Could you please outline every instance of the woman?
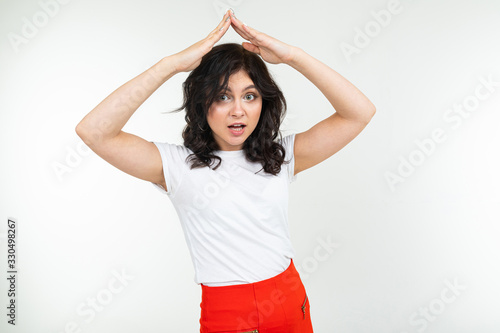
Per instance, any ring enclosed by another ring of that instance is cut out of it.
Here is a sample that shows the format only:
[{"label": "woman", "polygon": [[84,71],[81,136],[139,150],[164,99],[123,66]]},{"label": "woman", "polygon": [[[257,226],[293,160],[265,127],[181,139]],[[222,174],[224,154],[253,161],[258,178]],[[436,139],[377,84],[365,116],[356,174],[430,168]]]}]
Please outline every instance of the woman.
[{"label": "woman", "polygon": [[[228,9],[219,25],[206,38],[178,53],[164,58],[152,67],[120,87],[105,99],[78,124],[76,131],[86,144],[101,157],[124,172],[152,183],[169,196],[180,218],[195,270],[195,280],[202,288],[200,332],[312,332],[308,297],[293,263],[293,253],[288,230],[288,186],[299,173],[327,159],[354,139],[368,124],[375,112],[375,107],[360,91],[335,71],[298,48],[284,43],[245,25]],[[184,102],[181,108],[186,110],[186,126],[183,133],[184,145],[152,142],[122,131],[123,126],[137,109],[158,87],[178,72],[191,72],[184,85]],[[279,128],[287,105],[281,92],[270,76],[263,60],[272,64],[288,64],[309,79],[327,98],[336,112],[306,131],[278,138]],[[214,46],[230,27],[249,42]]]}]

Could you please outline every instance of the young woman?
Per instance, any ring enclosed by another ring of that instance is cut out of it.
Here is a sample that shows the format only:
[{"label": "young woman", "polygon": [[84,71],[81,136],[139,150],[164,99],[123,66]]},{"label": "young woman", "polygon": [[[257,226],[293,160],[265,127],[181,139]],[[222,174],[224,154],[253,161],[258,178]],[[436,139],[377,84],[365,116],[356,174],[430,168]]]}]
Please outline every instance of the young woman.
[{"label": "young woman", "polygon": [[[180,218],[195,270],[195,280],[202,288],[200,332],[312,332],[309,302],[305,289],[293,264],[293,251],[289,235],[287,215],[288,205],[288,186],[299,173],[323,161],[344,147],[364,129],[375,113],[375,107],[358,89],[335,71],[297,47],[286,44],[245,25],[228,9],[219,25],[207,37],[179,53],[163,58],[152,67],[117,89],[92,110],[77,126],[76,132],[94,152],[119,169],[131,175],[150,182],[169,196]],[[162,84],[178,72],[191,72],[184,84],[184,103],[179,110],[186,109],[186,126],[183,131],[184,145],[147,141],[121,129],[143,102]],[[269,74],[264,61],[273,64],[284,63],[299,71],[323,93],[336,112],[305,132],[281,137],[279,128],[287,106],[283,95]],[[230,26],[248,42],[215,46]]]}]

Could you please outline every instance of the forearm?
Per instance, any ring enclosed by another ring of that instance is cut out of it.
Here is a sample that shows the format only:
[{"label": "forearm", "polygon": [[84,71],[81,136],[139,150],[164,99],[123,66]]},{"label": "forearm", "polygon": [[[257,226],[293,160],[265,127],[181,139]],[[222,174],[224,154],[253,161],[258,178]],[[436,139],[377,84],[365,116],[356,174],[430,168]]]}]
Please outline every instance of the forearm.
[{"label": "forearm", "polygon": [[346,119],[357,120],[364,122],[369,122],[375,112],[375,107],[367,97],[350,82],[334,70],[305,52],[299,48],[295,48],[293,58],[288,64],[302,74],[314,84],[323,94],[328,100],[339,115]]},{"label": "forearm", "polygon": [[133,114],[146,99],[164,83],[176,73],[171,57],[165,57],[144,72],[119,87],[101,102],[89,113],[80,121],[76,128],[78,135],[88,142],[96,142],[114,137],[119,134],[124,126]]}]

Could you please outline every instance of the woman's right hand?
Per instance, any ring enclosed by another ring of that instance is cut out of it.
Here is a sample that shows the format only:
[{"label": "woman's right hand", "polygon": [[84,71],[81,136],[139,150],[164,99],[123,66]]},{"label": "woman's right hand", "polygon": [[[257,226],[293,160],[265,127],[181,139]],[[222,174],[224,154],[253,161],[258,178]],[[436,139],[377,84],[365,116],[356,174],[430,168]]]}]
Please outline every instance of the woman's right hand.
[{"label": "woman's right hand", "polygon": [[189,72],[196,68],[201,62],[201,58],[210,51],[213,47],[222,37],[227,31],[231,24],[230,15],[231,13],[229,9],[225,14],[222,20],[218,25],[207,37],[184,50],[171,56],[172,60],[173,60],[176,72]]}]

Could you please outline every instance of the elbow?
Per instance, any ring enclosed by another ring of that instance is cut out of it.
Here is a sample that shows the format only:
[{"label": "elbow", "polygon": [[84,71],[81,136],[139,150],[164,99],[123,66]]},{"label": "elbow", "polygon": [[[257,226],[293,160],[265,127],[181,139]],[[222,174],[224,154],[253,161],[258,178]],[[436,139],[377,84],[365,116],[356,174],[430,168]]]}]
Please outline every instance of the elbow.
[{"label": "elbow", "polygon": [[78,136],[81,137],[81,132],[82,132],[80,123],[78,123],[75,128],[75,131]]},{"label": "elbow", "polygon": [[77,134],[87,146],[91,144],[91,137],[92,139],[91,131],[88,130],[82,122],[79,122],[75,128],[76,135]]},{"label": "elbow", "polygon": [[371,120],[375,114],[376,112],[376,108],[372,103],[372,106],[370,110],[370,117],[369,119]]},{"label": "elbow", "polygon": [[372,119],[376,112],[376,108],[373,104],[369,103],[372,104],[368,107],[366,109],[363,113],[364,114],[363,118],[363,122],[366,124],[368,124]]},{"label": "elbow", "polygon": [[85,136],[85,131],[84,127],[80,121],[75,128],[75,131],[78,136],[83,140],[84,140]]},{"label": "elbow", "polygon": [[376,108],[374,104],[370,102],[370,104],[367,109],[366,114],[367,112],[367,122],[370,122],[373,117],[374,116],[376,112]]}]

